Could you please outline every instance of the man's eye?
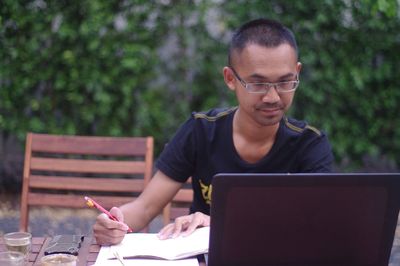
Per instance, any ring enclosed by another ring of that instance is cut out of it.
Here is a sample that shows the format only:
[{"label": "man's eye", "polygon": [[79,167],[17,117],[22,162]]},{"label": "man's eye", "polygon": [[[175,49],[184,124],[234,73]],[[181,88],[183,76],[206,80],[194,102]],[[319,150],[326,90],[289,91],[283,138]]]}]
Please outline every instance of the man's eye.
[{"label": "man's eye", "polygon": [[254,87],[252,88],[259,90],[260,89],[264,89],[265,88],[265,84],[259,83],[255,83],[251,85]]}]

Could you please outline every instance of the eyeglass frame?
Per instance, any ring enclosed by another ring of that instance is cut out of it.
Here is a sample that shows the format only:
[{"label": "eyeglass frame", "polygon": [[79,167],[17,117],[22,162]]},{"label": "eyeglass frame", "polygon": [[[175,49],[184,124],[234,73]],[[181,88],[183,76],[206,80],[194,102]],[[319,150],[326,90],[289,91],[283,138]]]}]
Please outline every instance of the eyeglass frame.
[{"label": "eyeglass frame", "polygon": [[[298,78],[298,75],[296,75],[296,80],[279,82],[274,83],[266,82],[247,82],[243,80],[232,66],[228,66],[232,71],[235,77],[242,85],[246,90],[248,93],[255,94],[263,94],[268,93],[269,89],[273,86],[277,92],[280,93],[287,93],[295,91],[298,87],[300,82]],[[290,83],[294,84],[294,88],[286,91],[283,91],[279,89],[279,84],[283,84],[281,83]],[[260,91],[252,91],[248,89],[248,86],[254,84],[261,85],[265,85],[264,90]]]}]

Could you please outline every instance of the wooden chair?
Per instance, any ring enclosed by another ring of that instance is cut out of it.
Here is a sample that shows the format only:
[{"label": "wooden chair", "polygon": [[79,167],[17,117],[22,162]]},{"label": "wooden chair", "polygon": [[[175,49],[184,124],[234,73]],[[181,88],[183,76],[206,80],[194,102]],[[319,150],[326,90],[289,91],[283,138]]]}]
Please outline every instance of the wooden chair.
[{"label": "wooden chair", "polygon": [[150,180],[152,174],[153,160],[153,137],[103,137],[81,136],[67,136],[27,133],[21,202],[21,209],[20,230],[27,231],[29,222],[29,206],[46,206],[76,208],[87,208],[84,198],[85,194],[97,201],[107,209],[129,202],[139,195]]},{"label": "wooden chair", "polygon": [[166,205],[163,210],[163,222],[164,226],[174,221],[177,217],[189,214],[189,209],[191,204],[193,200],[193,191],[191,186],[192,182],[191,178],[188,179],[188,180],[178,192],[174,197],[171,202]]}]

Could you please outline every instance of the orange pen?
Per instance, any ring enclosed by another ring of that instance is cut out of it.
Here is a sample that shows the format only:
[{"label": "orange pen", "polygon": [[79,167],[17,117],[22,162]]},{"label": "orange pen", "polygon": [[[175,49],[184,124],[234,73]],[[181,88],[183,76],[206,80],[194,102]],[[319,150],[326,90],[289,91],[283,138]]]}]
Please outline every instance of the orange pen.
[{"label": "orange pen", "polygon": [[[84,198],[86,201],[87,206],[91,207],[92,209],[93,207],[95,208],[106,214],[110,219],[116,221],[120,221],[108,211],[95,201],[89,197],[85,196]],[[133,231],[128,225],[128,233],[133,232]]]}]

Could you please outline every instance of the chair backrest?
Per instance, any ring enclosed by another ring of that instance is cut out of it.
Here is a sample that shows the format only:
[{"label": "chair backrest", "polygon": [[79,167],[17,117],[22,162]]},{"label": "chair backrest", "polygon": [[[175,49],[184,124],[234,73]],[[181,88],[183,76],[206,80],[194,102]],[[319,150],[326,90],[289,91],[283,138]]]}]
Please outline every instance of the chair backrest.
[{"label": "chair backrest", "polygon": [[171,202],[166,205],[163,210],[163,222],[164,226],[168,224],[173,221],[177,217],[189,214],[189,209],[191,204],[193,200],[193,190],[191,186],[192,182],[191,178],[188,179],[188,180],[182,187],[174,197]]},{"label": "chair backrest", "polygon": [[153,137],[105,137],[83,136],[68,136],[28,133],[26,139],[25,156],[21,202],[21,209],[20,230],[27,231],[29,220],[29,207],[42,205],[47,206],[75,208],[87,208],[84,197],[86,195],[101,203],[106,209],[126,203],[131,201],[140,194],[151,179],[153,164]]}]

